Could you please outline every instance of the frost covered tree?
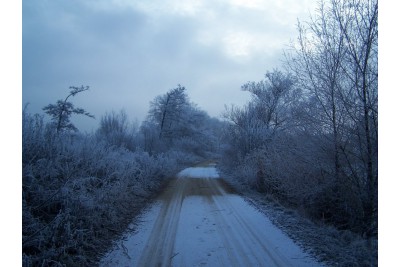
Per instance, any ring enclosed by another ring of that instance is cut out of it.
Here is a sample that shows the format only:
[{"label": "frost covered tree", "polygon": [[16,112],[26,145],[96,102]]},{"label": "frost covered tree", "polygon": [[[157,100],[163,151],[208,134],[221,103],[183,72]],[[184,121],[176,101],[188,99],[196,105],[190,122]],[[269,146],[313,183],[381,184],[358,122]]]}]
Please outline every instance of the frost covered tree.
[{"label": "frost covered tree", "polygon": [[232,132],[237,139],[236,144],[241,147],[240,150],[243,155],[255,149],[264,145],[275,135],[277,131],[289,128],[290,123],[291,110],[294,106],[294,102],[297,98],[298,92],[294,86],[294,78],[289,74],[285,74],[278,70],[266,73],[266,79],[259,82],[249,82],[242,86],[242,90],[250,92],[252,96],[252,101],[243,108],[235,107],[227,108],[223,116],[233,124]]},{"label": "frost covered tree", "polygon": [[98,136],[105,139],[109,144],[114,145],[118,147],[124,147],[132,151],[134,151],[136,144],[135,138],[137,133],[138,128],[137,123],[130,123],[127,116],[126,111],[122,110],[118,113],[113,112],[103,115],[100,121],[100,125],[97,131]]},{"label": "frost covered tree", "polygon": [[274,131],[280,128],[284,127],[284,125],[288,123],[288,116],[290,116],[290,111],[291,105],[296,98],[294,97],[296,92],[294,89],[294,78],[289,74],[285,74],[278,70],[271,71],[273,72],[268,71],[265,76],[266,79],[259,82],[249,82],[242,86],[242,90],[250,92],[252,94],[253,102],[256,110],[254,115],[260,120],[265,127]]},{"label": "frost covered tree", "polygon": [[344,36],[347,60],[343,62],[342,66],[349,82],[350,92],[351,99],[345,103],[350,115],[350,118],[356,127],[353,127],[355,140],[358,140],[358,148],[360,157],[363,163],[365,174],[357,174],[358,179],[365,188],[364,200],[365,206],[365,217],[371,224],[367,233],[376,232],[377,222],[377,213],[378,163],[377,159],[378,147],[378,0],[354,0],[350,1],[336,0],[332,0],[332,13]]},{"label": "frost covered tree", "polygon": [[[310,110],[315,113],[308,116],[312,123],[319,125],[319,131],[327,136],[331,141],[332,150],[334,155],[334,176],[337,183],[340,183],[340,169],[341,165],[339,160],[341,137],[340,129],[343,124],[343,106],[339,98],[343,85],[344,77],[344,73],[341,67],[341,63],[344,59],[345,51],[344,35],[338,26],[332,18],[332,14],[329,11],[324,2],[321,2],[317,15],[304,25],[299,22],[298,27],[299,35],[297,44],[293,46],[294,55],[289,56],[287,61],[289,67],[295,74],[300,84],[306,91],[311,102]],[[316,106],[321,112],[311,108]]]},{"label": "frost covered tree", "polygon": [[84,115],[89,117],[94,118],[90,113],[81,108],[77,108],[70,102],[68,100],[71,96],[73,97],[79,93],[89,90],[89,86],[83,87],[85,86],[78,87],[70,86],[70,92],[64,100],[58,100],[56,104],[49,104],[42,109],[50,116],[54,126],[57,132],[58,133],[62,131],[68,131],[70,130],[77,131],[77,128],[70,122],[70,118],[72,114]]},{"label": "frost covered tree", "polygon": [[[230,162],[235,170],[238,166],[242,166],[248,176],[254,176],[252,184],[260,191],[265,191],[276,187],[276,183],[270,175],[270,171],[268,172],[265,164],[267,159],[271,157],[271,153],[275,153],[273,147],[281,135],[289,133],[293,126],[292,111],[296,106],[296,101],[300,92],[294,85],[295,83],[294,77],[289,74],[285,74],[278,70],[266,73],[266,79],[259,82],[249,82],[242,86],[242,90],[252,93],[252,99],[244,108],[236,107],[226,108],[224,116],[228,123],[226,131],[226,140],[229,144],[225,149],[225,154],[226,160]],[[253,170],[254,175],[250,174],[249,169]]]},{"label": "frost covered tree", "polygon": [[[328,2],[321,1],[316,14],[308,23],[298,23],[299,36],[297,42],[287,54],[287,65],[294,74],[307,94],[308,102],[303,106],[302,119],[309,126],[306,131],[315,133],[324,137],[318,145],[328,153],[332,155],[331,160],[327,159],[325,170],[332,174],[333,184],[331,193],[322,192],[323,198],[333,196],[329,202],[325,200],[324,208],[330,207],[334,222],[349,226],[355,225],[369,232],[373,232],[372,228],[376,229],[377,189],[377,86],[378,73],[377,69],[378,5],[376,0],[355,0],[349,1],[333,0]],[[360,222],[353,221],[363,219],[368,226],[361,226]],[[331,172],[328,166],[333,166]]]},{"label": "frost covered tree", "polygon": [[241,89],[252,93],[252,100],[244,107],[232,107],[226,111],[225,117],[228,123],[225,129],[226,135],[225,158],[221,164],[227,170],[254,188],[272,195],[281,201],[298,206],[305,210],[310,217],[322,220],[343,229],[350,229],[371,236],[377,235],[377,203],[378,115],[378,60],[377,47],[378,31],[377,27],[378,11],[377,0],[333,0],[320,2],[319,8],[309,21],[298,24],[299,37],[285,53],[288,75],[275,71],[267,74],[266,79],[260,82],[248,82]]},{"label": "frost covered tree", "polygon": [[218,127],[216,121],[210,118],[208,114],[197,107],[196,104],[190,102],[185,87],[179,85],[164,94],[156,97],[151,101],[147,119],[141,126],[141,133],[144,144],[145,150],[151,153],[162,152],[174,150],[180,153],[185,153],[190,158],[191,156],[198,157],[208,157],[205,155],[217,148],[217,138],[214,137]]},{"label": "frost covered tree", "polygon": [[171,90],[165,94],[160,96],[157,96],[150,104],[149,116],[151,120],[157,124],[159,132],[159,139],[171,139],[180,129],[184,124],[184,118],[185,112],[190,106],[189,100],[184,87],[178,84],[178,87]]}]

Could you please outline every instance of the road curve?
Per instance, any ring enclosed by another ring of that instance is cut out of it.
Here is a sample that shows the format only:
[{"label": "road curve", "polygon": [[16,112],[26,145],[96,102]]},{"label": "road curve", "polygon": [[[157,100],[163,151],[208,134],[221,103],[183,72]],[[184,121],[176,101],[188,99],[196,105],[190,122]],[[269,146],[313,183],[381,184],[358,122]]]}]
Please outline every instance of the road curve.
[{"label": "road curve", "polygon": [[177,179],[173,180],[150,211],[142,216],[142,222],[137,233],[125,236],[117,245],[101,262],[101,266],[322,266],[305,253],[289,238],[273,225],[267,217],[257,211],[240,197],[234,194],[218,175],[214,166],[184,169],[180,174]]}]

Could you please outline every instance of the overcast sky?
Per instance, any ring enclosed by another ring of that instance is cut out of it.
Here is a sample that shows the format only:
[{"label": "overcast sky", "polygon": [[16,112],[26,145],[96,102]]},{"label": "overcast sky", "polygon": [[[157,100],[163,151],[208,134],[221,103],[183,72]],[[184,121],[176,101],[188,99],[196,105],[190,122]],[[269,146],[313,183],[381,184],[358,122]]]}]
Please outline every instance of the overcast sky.
[{"label": "overcast sky", "polygon": [[43,113],[41,108],[66,96],[69,86],[90,86],[90,91],[79,94],[72,99],[74,104],[87,110],[96,116],[96,121],[89,118],[73,119],[80,130],[89,131],[97,129],[101,116],[108,112],[125,109],[130,119],[141,121],[145,118],[151,100],[180,84],[186,87],[191,100],[212,116],[219,117],[224,109],[224,105],[243,105],[249,98],[248,93],[240,90],[241,85],[249,81],[258,81],[264,78],[265,71],[280,67],[283,50],[290,40],[297,38],[296,19],[305,20],[315,11],[316,1],[306,0],[155,0],[148,1],[122,0],[23,0],[23,29],[22,33],[23,57],[23,104],[30,103],[29,108],[30,113]]}]

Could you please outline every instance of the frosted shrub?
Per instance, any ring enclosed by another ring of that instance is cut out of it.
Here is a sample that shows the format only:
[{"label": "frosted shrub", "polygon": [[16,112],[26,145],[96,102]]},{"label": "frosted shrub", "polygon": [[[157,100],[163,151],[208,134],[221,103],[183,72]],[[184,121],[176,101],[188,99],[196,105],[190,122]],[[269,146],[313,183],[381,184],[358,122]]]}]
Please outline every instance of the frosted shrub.
[{"label": "frosted shrub", "polygon": [[62,132],[58,133],[44,123],[42,117],[23,112],[23,201],[23,230],[23,266],[84,266],[93,265],[101,252],[107,249],[115,235],[125,230],[132,218],[161,186],[166,178],[171,177],[177,172],[177,162],[174,154],[152,155],[142,151],[133,152],[122,146],[113,146],[109,143],[92,135],[71,134]]},{"label": "frosted shrub", "polygon": [[246,157],[245,162],[247,163],[238,165],[237,170],[237,176],[239,176],[238,178],[242,179],[253,188],[257,187],[256,186],[257,176],[257,169],[253,161],[250,157]]}]

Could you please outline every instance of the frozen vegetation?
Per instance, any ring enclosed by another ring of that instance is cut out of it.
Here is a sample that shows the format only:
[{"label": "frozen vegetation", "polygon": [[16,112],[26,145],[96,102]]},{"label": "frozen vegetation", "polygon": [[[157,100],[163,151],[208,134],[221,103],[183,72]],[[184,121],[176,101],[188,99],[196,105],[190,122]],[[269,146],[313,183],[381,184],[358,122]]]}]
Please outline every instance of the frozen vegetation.
[{"label": "frozen vegetation", "polygon": [[[377,266],[378,211],[378,40],[378,1],[333,1],[321,2],[319,8],[309,21],[298,25],[299,36],[285,52],[285,72],[277,70],[268,71],[262,81],[245,83],[241,89],[250,93],[253,99],[243,107],[227,107],[224,116],[227,122],[224,146],[219,167],[224,176],[237,183],[243,188],[259,193],[264,199],[270,199],[323,226],[333,227],[326,232],[317,230],[309,238],[323,241],[326,237],[334,236],[334,243],[313,242],[315,250],[330,256],[333,263],[340,262],[339,266]],[[288,228],[296,229],[297,224],[291,223],[286,225],[280,216],[280,222]],[[293,232],[302,236],[302,228]]]},{"label": "frozen vegetation", "polygon": [[63,134],[58,135],[45,126],[40,117],[24,113],[23,158],[23,266],[62,266],[91,265],[97,254],[108,247],[114,236],[127,227],[132,217],[137,214],[154,193],[158,191],[166,179],[174,175],[178,167],[175,155],[161,154],[152,156],[142,150],[130,151],[123,147],[109,146],[106,141],[91,136]]},{"label": "frozen vegetation", "polygon": [[[88,87],[72,87],[64,99],[44,107],[44,111],[50,118],[24,110],[22,121],[22,220],[22,266],[95,266],[101,257],[127,228],[136,228],[135,217],[162,192],[161,196],[182,198],[189,193],[176,184],[176,192],[168,186],[179,171],[207,159],[217,160],[219,173],[259,210],[268,215],[270,221],[282,229],[303,248],[328,265],[337,266],[377,266],[378,213],[378,5],[376,0],[356,0],[352,1],[330,0],[321,4],[309,21],[298,25],[298,38],[285,50],[284,71],[276,69],[267,72],[261,81],[244,83],[241,89],[252,96],[251,100],[243,107],[227,106],[221,120],[213,118],[190,101],[185,88],[179,85],[151,101],[147,118],[139,124],[131,123],[124,111],[107,113],[100,119],[97,132],[81,135],[70,119],[72,114],[94,117],[84,109],[75,107],[70,100],[78,94],[87,91]],[[251,218],[230,220],[227,214],[209,218],[208,230],[220,234],[221,242],[237,235],[248,240],[256,236],[253,227],[261,237],[270,227],[256,228],[264,222],[250,223]],[[191,197],[189,202],[184,203],[185,219],[180,221],[169,216],[171,228],[162,229],[167,241],[173,241],[194,225],[191,216],[213,212],[201,206],[199,198]],[[205,165],[180,172],[178,180],[207,188],[218,175]],[[234,260],[234,264],[253,264],[252,259],[246,259],[247,252],[241,249],[242,257],[219,256],[216,246],[206,258],[210,264],[216,264],[215,260]],[[184,265],[190,261],[169,243],[171,262]],[[211,223],[218,224],[218,220],[226,225],[238,223],[245,231],[229,234]],[[164,211],[160,205],[155,205],[147,220],[161,227],[164,223],[156,213]],[[215,201],[217,192],[208,192],[216,209],[235,208],[228,200]],[[153,258],[129,253],[130,260],[145,262]],[[178,240],[177,247],[191,246],[193,243]],[[137,228],[144,230],[138,236],[147,234],[145,228]],[[200,214],[186,214],[197,210]],[[183,207],[172,205],[178,210]]]},{"label": "frozen vegetation", "polygon": [[[154,101],[149,117],[140,128],[130,123],[125,112],[105,114],[101,119],[99,128],[94,134],[80,134],[69,120],[73,105],[66,101],[59,101],[57,105],[49,105],[45,110],[51,109],[52,121],[47,123],[41,115],[28,113],[27,107],[23,113],[23,149],[22,153],[23,183],[23,227],[22,232],[23,266],[87,266],[95,264],[99,255],[110,246],[112,240],[125,230],[130,222],[162,187],[171,178],[184,166],[192,164],[213,154],[214,140],[207,135],[213,136],[215,121],[189,103],[183,87],[177,91],[171,90],[178,94],[161,96]],[[174,102],[174,116],[168,111]],[[169,101],[162,104],[163,97]]]}]

